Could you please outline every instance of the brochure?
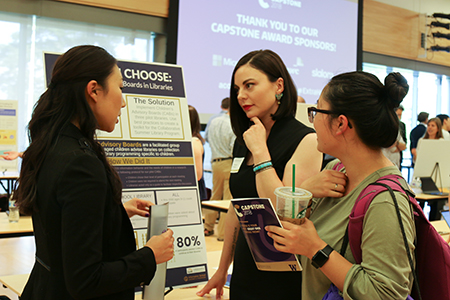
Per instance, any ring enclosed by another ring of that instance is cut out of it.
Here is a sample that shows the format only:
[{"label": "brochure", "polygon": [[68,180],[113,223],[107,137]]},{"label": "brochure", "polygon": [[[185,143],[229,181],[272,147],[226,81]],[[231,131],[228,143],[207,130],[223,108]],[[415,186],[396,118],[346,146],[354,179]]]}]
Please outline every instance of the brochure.
[{"label": "brochure", "polygon": [[256,265],[259,270],[266,271],[302,271],[302,268],[296,256],[297,255],[278,251],[273,244],[273,239],[268,236],[267,232],[264,228],[269,225],[282,227],[279,219],[277,216],[270,199],[258,198],[248,198],[246,199],[232,199],[233,208],[239,220],[241,227],[250,249]]}]

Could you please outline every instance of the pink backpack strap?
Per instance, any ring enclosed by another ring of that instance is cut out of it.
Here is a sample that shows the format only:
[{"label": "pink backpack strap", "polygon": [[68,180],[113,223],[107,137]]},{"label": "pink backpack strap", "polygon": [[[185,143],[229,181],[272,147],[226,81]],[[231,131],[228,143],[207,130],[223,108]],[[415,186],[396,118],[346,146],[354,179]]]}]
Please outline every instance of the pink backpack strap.
[{"label": "pink backpack strap", "polygon": [[[366,188],[364,188],[358,197],[350,214],[349,217],[348,231],[349,243],[352,253],[355,259],[356,263],[360,264],[362,261],[362,257],[361,244],[363,228],[363,223],[365,215],[372,201],[378,194],[388,190],[382,186],[369,184]],[[383,183],[391,187],[395,191],[404,192],[399,181],[400,176],[396,175],[387,175],[378,179],[377,182]],[[398,182],[396,184],[392,181]]]},{"label": "pink backpack strap", "polygon": [[337,163],[337,164],[333,166],[332,170],[339,171],[341,171],[344,167],[343,163],[341,162]]}]

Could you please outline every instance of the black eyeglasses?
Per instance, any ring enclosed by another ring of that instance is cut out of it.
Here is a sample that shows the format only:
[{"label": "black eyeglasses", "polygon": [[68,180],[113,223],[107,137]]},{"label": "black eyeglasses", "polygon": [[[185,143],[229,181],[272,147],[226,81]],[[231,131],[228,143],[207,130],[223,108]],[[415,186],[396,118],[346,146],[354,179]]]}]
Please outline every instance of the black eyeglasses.
[{"label": "black eyeglasses", "polygon": [[[337,114],[338,115],[342,113],[338,113],[330,110],[325,110],[319,109],[315,107],[308,107],[307,112],[308,110],[308,119],[312,124],[314,121],[314,119],[317,113],[322,113],[330,115],[335,114]],[[352,126],[350,122],[348,120],[348,124],[349,128],[352,128]],[[341,114],[344,115],[346,114]]]}]

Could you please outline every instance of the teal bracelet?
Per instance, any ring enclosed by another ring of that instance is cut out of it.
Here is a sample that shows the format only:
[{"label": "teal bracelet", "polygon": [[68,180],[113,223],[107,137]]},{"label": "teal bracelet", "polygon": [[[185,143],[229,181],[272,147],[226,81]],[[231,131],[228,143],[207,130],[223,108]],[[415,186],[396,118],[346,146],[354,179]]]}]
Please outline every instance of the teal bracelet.
[{"label": "teal bracelet", "polygon": [[269,161],[258,165],[253,168],[253,171],[256,172],[264,168],[272,167],[272,163],[273,162]]},{"label": "teal bracelet", "polygon": [[262,168],[259,170],[255,172],[255,175],[260,173],[264,171],[269,169],[273,169],[273,166],[269,166]]},{"label": "teal bracelet", "polygon": [[269,162],[271,162],[271,160],[265,160],[267,161],[263,161],[257,164],[254,164],[253,167],[255,168]]}]

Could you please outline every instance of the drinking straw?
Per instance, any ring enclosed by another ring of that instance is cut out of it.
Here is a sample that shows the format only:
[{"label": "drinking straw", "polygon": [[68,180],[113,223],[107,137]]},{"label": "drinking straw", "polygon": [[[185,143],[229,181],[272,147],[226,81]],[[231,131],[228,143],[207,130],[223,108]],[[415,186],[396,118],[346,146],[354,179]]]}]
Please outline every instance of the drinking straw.
[{"label": "drinking straw", "polygon": [[[294,197],[295,189],[295,164],[293,164],[292,167],[292,191]],[[296,200],[292,199],[292,218],[295,218],[295,201]]]},{"label": "drinking straw", "polygon": [[295,164],[293,164],[292,167],[292,192],[295,193]]}]

